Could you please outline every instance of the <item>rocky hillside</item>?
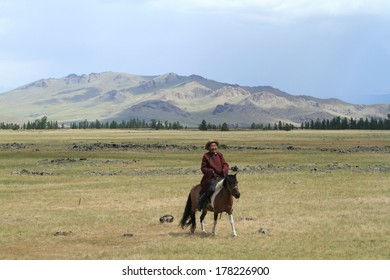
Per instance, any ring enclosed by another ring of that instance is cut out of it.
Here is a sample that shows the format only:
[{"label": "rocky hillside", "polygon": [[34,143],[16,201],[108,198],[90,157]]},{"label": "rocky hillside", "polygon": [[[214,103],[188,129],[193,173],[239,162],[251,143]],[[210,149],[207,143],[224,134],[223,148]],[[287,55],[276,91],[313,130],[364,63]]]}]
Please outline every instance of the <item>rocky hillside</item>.
[{"label": "rocky hillside", "polygon": [[67,123],[75,121],[87,120],[123,120],[135,118],[148,120],[155,119],[173,121],[178,121],[185,125],[196,126],[204,119],[209,122],[218,124],[224,122],[241,126],[248,126],[252,123],[272,123],[280,121],[297,124],[313,119],[332,118],[336,116],[359,118],[386,117],[390,110],[390,104],[374,105],[359,105],[347,103],[337,99],[320,99],[309,96],[294,96],[268,86],[251,87],[217,82],[197,75],[182,76],[172,73],[156,76],[141,76],[124,73],[105,72],[79,75],[73,74],[57,79],[53,78],[39,80],[0,95],[0,122],[22,122],[31,121],[46,115],[49,119]]}]

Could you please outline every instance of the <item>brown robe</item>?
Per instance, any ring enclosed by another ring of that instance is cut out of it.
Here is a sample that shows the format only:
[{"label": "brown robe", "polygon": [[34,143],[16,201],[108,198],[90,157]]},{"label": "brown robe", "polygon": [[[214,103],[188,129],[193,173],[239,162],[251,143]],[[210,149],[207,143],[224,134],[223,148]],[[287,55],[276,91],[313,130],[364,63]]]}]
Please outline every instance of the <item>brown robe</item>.
[{"label": "brown robe", "polygon": [[228,164],[221,153],[217,152],[216,153],[208,152],[209,153],[205,153],[202,159],[201,168],[202,173],[204,174],[202,178],[200,183],[201,187],[201,189],[200,193],[202,193],[207,189],[208,185],[213,177],[214,176],[224,177],[228,175],[229,166]]}]

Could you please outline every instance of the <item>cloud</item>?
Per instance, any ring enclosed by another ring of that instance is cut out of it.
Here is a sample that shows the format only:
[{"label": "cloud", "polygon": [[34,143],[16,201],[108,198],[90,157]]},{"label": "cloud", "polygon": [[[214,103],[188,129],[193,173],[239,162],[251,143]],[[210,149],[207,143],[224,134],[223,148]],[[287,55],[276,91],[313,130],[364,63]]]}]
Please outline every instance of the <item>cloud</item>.
[{"label": "cloud", "polygon": [[390,14],[390,1],[384,0],[318,0],[314,1],[310,0],[190,0],[186,1],[164,0],[150,0],[145,2],[146,5],[161,9],[169,9],[183,12],[198,11],[214,13],[230,13],[233,15],[241,15],[246,14],[252,18],[278,18],[282,17],[285,19],[295,20],[302,19],[309,17],[328,16],[360,16],[364,15],[387,16]]},{"label": "cloud", "polygon": [[387,24],[390,19],[390,1],[386,0],[190,0],[183,1],[171,0],[114,0],[56,1],[0,0],[0,92],[44,77],[60,77],[72,73],[85,73],[111,70],[129,72],[137,74],[159,74],[171,71],[181,74],[199,74],[216,80],[249,85],[269,84],[296,94],[328,94],[342,82],[352,86],[348,88],[343,88],[343,92],[369,91],[373,84],[388,85],[386,74],[389,70],[390,47]]}]

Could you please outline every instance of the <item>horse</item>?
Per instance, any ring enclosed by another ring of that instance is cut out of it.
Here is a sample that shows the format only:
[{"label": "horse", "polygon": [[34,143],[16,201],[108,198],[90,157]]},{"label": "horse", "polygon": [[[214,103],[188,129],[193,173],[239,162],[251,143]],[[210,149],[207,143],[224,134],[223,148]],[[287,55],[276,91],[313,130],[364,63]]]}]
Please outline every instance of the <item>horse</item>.
[{"label": "horse", "polygon": [[[215,191],[211,197],[211,202],[203,209],[200,217],[201,229],[203,233],[206,233],[204,222],[204,219],[208,211],[214,212],[214,221],[212,230],[212,234],[216,236],[216,229],[218,214],[225,212],[227,212],[230,223],[233,237],[237,236],[234,224],[233,214],[232,216],[233,208],[233,197],[237,199],[240,198],[240,193],[238,187],[238,182],[236,177],[237,173],[233,175],[228,175],[223,179],[217,183]],[[196,226],[196,219],[195,214],[197,210],[197,203],[201,186],[198,184],[192,188],[189,194],[182,218],[180,222],[180,225],[182,229],[187,226],[191,225],[190,232],[194,233]]]}]

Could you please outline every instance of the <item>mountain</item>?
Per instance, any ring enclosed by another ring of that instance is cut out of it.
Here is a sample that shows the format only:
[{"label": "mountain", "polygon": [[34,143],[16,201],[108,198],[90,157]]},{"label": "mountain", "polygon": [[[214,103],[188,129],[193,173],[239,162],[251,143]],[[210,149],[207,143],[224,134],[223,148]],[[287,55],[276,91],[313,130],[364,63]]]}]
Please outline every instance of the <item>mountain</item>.
[{"label": "mountain", "polygon": [[62,123],[78,122],[86,119],[92,121],[97,119],[101,121],[110,120],[125,120],[135,118],[149,120],[153,119],[173,121],[178,121],[187,126],[197,126],[203,119],[211,123],[219,124],[225,122],[242,126],[248,126],[252,123],[274,123],[280,121],[297,124],[305,121],[328,118],[336,116],[357,118],[386,117],[390,110],[390,104],[366,105],[351,104],[337,99],[321,99],[309,96],[295,96],[269,86],[250,87],[213,81],[197,75],[181,76],[174,73],[168,73],[163,75],[143,76],[113,72],[105,72],[79,75],[73,74],[58,79],[52,78],[39,80],[7,92],[0,94],[0,122],[21,122],[32,121],[43,116],[48,116],[49,120],[56,120]]}]

